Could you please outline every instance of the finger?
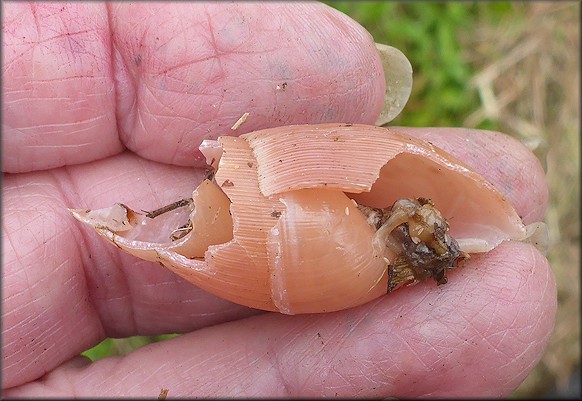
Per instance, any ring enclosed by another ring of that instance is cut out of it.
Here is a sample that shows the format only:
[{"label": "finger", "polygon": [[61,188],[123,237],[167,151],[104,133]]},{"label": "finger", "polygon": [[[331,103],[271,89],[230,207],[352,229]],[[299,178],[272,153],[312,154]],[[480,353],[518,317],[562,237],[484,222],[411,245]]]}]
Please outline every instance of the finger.
[{"label": "finger", "polygon": [[[179,3],[158,5],[159,9],[144,10],[142,5],[122,3],[112,9],[112,29],[115,34],[116,68],[120,71],[119,78],[129,93],[120,93],[121,104],[132,107],[122,111],[120,121],[122,139],[131,149],[146,158],[182,165],[199,165],[204,159],[197,149],[201,139],[232,134],[231,126],[246,112],[250,113],[247,120],[235,133],[240,134],[268,126],[313,122],[355,120],[373,124],[380,111],[385,90],[380,60],[371,37],[364,29],[342,14],[322,4],[244,3],[229,4]],[[138,103],[124,101],[125,94],[131,99],[137,97]],[[151,26],[161,26],[160,30],[152,30]]]},{"label": "finger", "polygon": [[[5,327],[5,353],[12,356],[5,377],[21,380],[17,373],[39,359],[52,368],[92,345],[105,336],[127,336],[139,334],[157,334],[186,331],[232,319],[252,312],[219,300],[176,277],[158,265],[136,259],[107,244],[95,233],[79,225],[64,208],[98,208],[121,202],[135,209],[151,210],[189,195],[200,180],[202,172],[143,161],[129,153],[90,165],[80,165],[51,172],[7,177],[5,181],[5,252],[5,321],[10,322]],[[532,215],[532,207],[545,200],[535,198],[542,192],[533,185],[546,185],[541,181],[531,181],[527,176],[514,173],[524,168],[534,171],[540,166],[534,156],[507,163],[499,173],[499,189],[503,195],[521,205],[520,215]],[[515,141],[505,141],[501,136],[493,135],[486,145],[489,152],[467,152],[464,160],[468,165],[491,168],[489,154],[516,154],[522,151],[522,145]],[[430,129],[410,131],[418,135],[424,134],[431,142],[445,141],[454,149],[466,147],[468,133],[462,130],[436,131]],[[43,345],[32,342],[32,338],[45,338],[48,344],[56,326],[65,333],[81,333],[60,346],[68,348],[43,352]],[[38,315],[36,298],[41,298],[47,312],[38,320],[29,317]],[[83,305],[84,322],[79,322],[75,311],[70,310],[70,305]],[[53,291],[44,291],[36,283],[49,283]],[[75,283],[70,291],[59,291],[64,283]],[[503,185],[511,179],[513,185]],[[525,202],[522,198],[535,199]],[[83,332],[78,326],[83,323]]]},{"label": "finger", "polygon": [[3,171],[18,172],[37,170],[89,161],[119,153],[123,148],[117,133],[115,111],[115,88],[110,58],[111,48],[109,41],[108,21],[103,2],[69,4],[61,3],[12,2],[4,4],[3,38],[4,60],[2,65],[3,87],[3,114],[4,144],[2,152]]},{"label": "finger", "polygon": [[135,207],[150,210],[184,197],[189,197],[203,172],[187,168],[172,167],[142,160],[127,152],[118,156],[95,163],[80,165],[70,170],[63,168],[49,171],[5,176],[3,186],[3,241],[4,246],[3,293],[3,361],[4,385],[9,386],[35,379],[71,357],[91,347],[106,337],[156,334],[187,331],[256,313],[252,310],[226,302],[208,294],[157,265],[142,261],[120,252],[102,241],[92,232],[77,224],[66,207],[101,207],[119,201]]},{"label": "finger", "polygon": [[[36,170],[99,159],[121,151],[121,142],[133,151],[148,159],[186,166],[203,166],[204,160],[197,148],[203,139],[243,133],[262,128],[287,124],[341,121],[373,124],[382,107],[385,85],[380,59],[370,35],[354,21],[325,5],[316,3],[162,3],[134,4],[121,2],[107,7],[105,3],[79,4],[42,3],[36,4],[7,3],[4,29],[6,49],[3,73],[5,85],[4,119],[5,123],[4,171],[15,172]],[[235,131],[230,129],[244,113],[249,113],[246,121]]]},{"label": "finger", "polygon": [[546,345],[553,326],[556,308],[556,290],[552,273],[544,257],[528,244],[504,243],[490,253],[473,258],[465,268],[452,272],[446,287],[427,282],[388,295],[361,307],[329,314],[288,316],[270,313],[197,331],[172,340],[144,347],[122,358],[108,358],[89,365],[66,365],[49,374],[41,381],[7,391],[6,396],[79,396],[84,397],[121,396],[154,397],[167,388],[170,396],[201,397],[397,397],[506,397],[516,388],[538,361]]}]

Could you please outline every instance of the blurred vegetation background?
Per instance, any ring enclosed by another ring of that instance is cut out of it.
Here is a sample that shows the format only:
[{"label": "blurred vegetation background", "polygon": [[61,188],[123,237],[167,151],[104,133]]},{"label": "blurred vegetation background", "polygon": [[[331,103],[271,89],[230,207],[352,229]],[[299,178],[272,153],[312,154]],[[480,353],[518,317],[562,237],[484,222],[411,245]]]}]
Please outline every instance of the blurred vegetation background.
[{"label": "blurred vegetation background", "polygon": [[[511,397],[517,399],[542,397],[552,390],[554,397],[566,392],[571,375],[580,367],[580,140],[579,134],[580,88],[580,2],[363,2],[325,2],[356,20],[372,34],[376,42],[388,44],[401,50],[410,59],[414,73],[413,89],[408,103],[401,114],[389,125],[426,126],[461,126],[497,130],[517,138],[535,152],[545,168],[550,189],[550,201],[546,217],[550,235],[549,259],[557,279],[559,304],[556,325],[549,347],[539,364]],[[171,334],[157,337],[133,337],[125,339],[108,339],[83,354],[94,360],[113,355],[123,355],[138,347],[176,336]]]}]

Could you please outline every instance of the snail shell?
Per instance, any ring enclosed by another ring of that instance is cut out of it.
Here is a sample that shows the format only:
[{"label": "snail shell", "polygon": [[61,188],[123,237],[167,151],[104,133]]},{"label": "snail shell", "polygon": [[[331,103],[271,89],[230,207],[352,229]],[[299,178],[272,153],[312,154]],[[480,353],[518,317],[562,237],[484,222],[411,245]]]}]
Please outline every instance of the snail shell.
[{"label": "snail shell", "polygon": [[487,252],[503,241],[511,239],[524,240],[529,234],[512,205],[484,178],[451,156],[427,142],[402,135],[385,128],[362,125],[322,124],[289,126],[257,131],[238,137],[222,137],[215,141],[205,141],[200,148],[215,171],[215,182],[203,181],[185,206],[153,218],[136,212],[121,204],[98,210],[71,210],[77,219],[94,227],[98,233],[122,249],[140,258],[160,263],[204,290],[236,303],[260,309],[290,314],[330,312],[363,304],[386,293],[389,283],[387,268],[398,256],[379,236],[382,230],[378,230],[361,210],[361,206],[379,209],[389,208],[400,199],[429,199],[447,220],[446,229],[463,253]]}]

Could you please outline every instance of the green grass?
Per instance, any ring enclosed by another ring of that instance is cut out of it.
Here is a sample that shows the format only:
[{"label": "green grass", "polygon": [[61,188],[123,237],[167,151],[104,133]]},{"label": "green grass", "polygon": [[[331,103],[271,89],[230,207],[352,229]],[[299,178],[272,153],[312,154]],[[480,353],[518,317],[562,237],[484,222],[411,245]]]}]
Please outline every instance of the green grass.
[{"label": "green grass", "polygon": [[151,336],[134,336],[120,339],[108,338],[90,349],[81,354],[94,361],[108,357],[125,355],[137,348],[153,343],[170,339],[179,335],[177,334],[165,334],[167,335]]},{"label": "green grass", "polygon": [[[345,13],[363,25],[372,35],[376,42],[387,44],[400,49],[409,59],[413,67],[413,88],[409,101],[404,110],[391,124],[411,126],[459,126],[465,118],[479,106],[480,102],[477,92],[468,86],[468,81],[474,76],[475,72],[468,62],[459,42],[459,36],[471,31],[478,21],[486,20],[495,22],[511,9],[511,4],[499,2],[492,3],[452,2],[443,3],[429,2],[325,2],[329,5]],[[493,121],[485,121],[478,128],[491,129],[499,129]]]}]

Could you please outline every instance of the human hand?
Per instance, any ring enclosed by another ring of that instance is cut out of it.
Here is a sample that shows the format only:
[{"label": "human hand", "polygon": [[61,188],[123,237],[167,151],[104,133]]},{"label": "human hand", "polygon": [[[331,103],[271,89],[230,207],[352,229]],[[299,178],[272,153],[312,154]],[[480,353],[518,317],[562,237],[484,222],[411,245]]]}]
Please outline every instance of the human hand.
[{"label": "human hand", "polygon": [[[78,224],[66,208],[100,208],[119,202],[149,210],[190,195],[204,173],[195,151],[204,135],[225,135],[244,111],[252,113],[236,134],[274,125],[335,121],[373,124],[382,106],[384,87],[381,69],[371,38],[355,23],[321,4],[260,4],[205,5],[200,3],[124,4],[38,4],[6,3],[4,28],[4,155],[3,387],[5,396],[157,396],[162,388],[169,389],[169,396],[277,396],[404,397],[427,396],[508,396],[540,359],[553,325],[557,300],[554,279],[546,259],[530,245],[508,241],[489,253],[472,257],[465,267],[449,272],[449,284],[437,287],[430,281],[397,291],[361,307],[329,314],[288,316],[255,311],[211,296],[157,265],[124,254]],[[455,129],[399,129],[443,148],[481,173],[511,201],[526,224],[542,219],[548,194],[543,173],[535,157],[515,140],[495,133]],[[78,354],[108,336],[154,335],[172,332],[187,333],[177,338],[141,348],[128,355],[91,363]]]}]

